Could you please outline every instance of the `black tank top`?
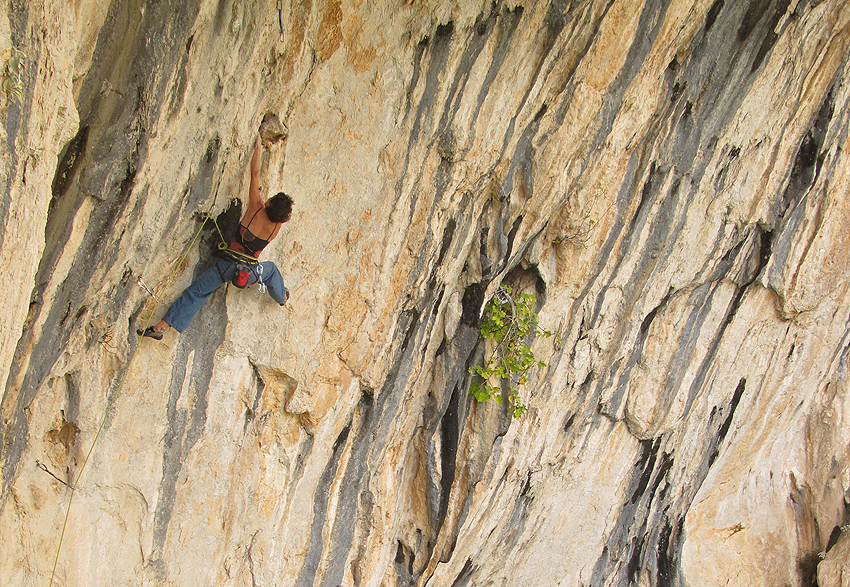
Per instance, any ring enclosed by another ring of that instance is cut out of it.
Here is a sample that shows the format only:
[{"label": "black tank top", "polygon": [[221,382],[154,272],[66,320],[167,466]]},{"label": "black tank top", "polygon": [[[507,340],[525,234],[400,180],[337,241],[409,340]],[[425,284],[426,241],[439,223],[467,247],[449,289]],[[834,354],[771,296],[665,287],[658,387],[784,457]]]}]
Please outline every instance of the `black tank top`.
[{"label": "black tank top", "polygon": [[257,214],[263,208],[259,208],[255,213],[249,222],[248,226],[243,226],[240,221],[236,242],[242,245],[246,252],[255,257],[259,257],[260,252],[269,244],[270,239],[262,239],[253,234],[249,229],[250,226]]}]

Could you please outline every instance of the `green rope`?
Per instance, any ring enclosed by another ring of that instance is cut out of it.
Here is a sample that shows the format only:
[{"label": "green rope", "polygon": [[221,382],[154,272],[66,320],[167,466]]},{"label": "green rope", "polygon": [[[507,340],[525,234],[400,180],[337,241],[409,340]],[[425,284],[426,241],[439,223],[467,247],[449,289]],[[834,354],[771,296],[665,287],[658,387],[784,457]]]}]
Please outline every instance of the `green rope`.
[{"label": "green rope", "polygon": [[[124,371],[115,391],[110,399],[93,440],[74,482],[70,484],[71,491],[55,557],[49,585],[52,587],[70,513],[74,495],[80,479],[87,465],[108,417],[125,381],[133,360],[140,345],[136,344],[127,363],[127,367]],[[209,218],[215,218],[208,214],[201,226],[195,234],[175,268],[168,277],[165,287],[170,286],[173,280],[201,233]],[[158,300],[154,297],[155,303],[146,322],[145,329],[151,325],[151,320],[159,304]]]},{"label": "green rope", "polygon": [[[74,495],[77,487],[103,429],[106,421],[123,386],[132,363],[140,344],[136,344],[127,362],[127,367],[124,371],[114,392],[107,404],[105,411],[93,440],[74,482],[70,484],[71,493],[69,498],[51,573],[49,586],[52,587],[59,558],[69,518]],[[230,149],[225,150],[225,157],[215,194],[209,208],[204,216],[204,220],[180,258],[174,269],[169,275],[165,283],[165,289],[171,285],[179,270],[200,235],[208,220],[212,219],[223,241],[225,240],[212,212],[216,202],[227,159]],[[156,297],[152,296],[155,302],[143,330],[151,325],[151,319],[155,314],[159,301]]]}]

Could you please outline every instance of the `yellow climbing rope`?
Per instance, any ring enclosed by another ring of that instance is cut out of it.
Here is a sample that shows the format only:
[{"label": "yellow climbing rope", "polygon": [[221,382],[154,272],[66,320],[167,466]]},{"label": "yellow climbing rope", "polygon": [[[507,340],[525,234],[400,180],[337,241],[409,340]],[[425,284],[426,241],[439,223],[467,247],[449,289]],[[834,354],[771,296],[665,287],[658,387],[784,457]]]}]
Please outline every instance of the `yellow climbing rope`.
[{"label": "yellow climbing rope", "polygon": [[[127,366],[122,375],[114,392],[108,402],[96,433],[90,447],[73,483],[67,484],[71,491],[67,506],[50,578],[49,586],[52,587],[59,558],[70,514],[72,504],[76,489],[83,474],[115,402],[119,395],[136,353],[140,345],[137,342],[127,362]],[[204,216],[204,220],[189,243],[180,259],[165,281],[164,289],[170,286],[209,219],[212,219],[223,241],[225,240],[215,218],[211,213],[217,200],[218,191],[230,149],[225,150],[225,157],[215,194],[210,206]],[[153,293],[145,287],[155,302],[145,323],[143,331],[151,324],[151,319],[155,314],[159,301]]]},{"label": "yellow climbing rope", "polygon": [[[64,538],[74,496],[80,479],[84,472],[116,399],[119,395],[136,353],[140,345],[136,344],[128,360],[127,365],[115,390],[108,402],[99,426],[90,447],[73,483],[68,484],[71,491],[53,565],[49,585],[52,587],[59,556]],[[178,262],[175,269],[170,273],[166,281],[165,288],[171,285],[183,262],[199,237],[207,221],[212,216],[208,214]],[[159,303],[158,299],[152,295],[155,301],[154,305],[146,321],[144,329],[151,325],[151,319],[155,313]]]}]

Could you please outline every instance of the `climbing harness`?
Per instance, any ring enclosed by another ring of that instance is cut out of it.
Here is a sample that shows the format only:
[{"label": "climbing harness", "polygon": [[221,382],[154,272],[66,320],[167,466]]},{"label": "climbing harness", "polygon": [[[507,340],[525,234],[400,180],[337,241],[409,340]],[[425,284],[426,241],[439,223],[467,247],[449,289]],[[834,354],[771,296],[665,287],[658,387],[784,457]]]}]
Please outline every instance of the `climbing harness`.
[{"label": "climbing harness", "polygon": [[253,271],[254,267],[258,266],[259,262],[257,258],[238,249],[242,247],[237,243],[228,244],[215,218],[212,219],[221,239],[218,244],[218,250],[219,256],[229,261],[235,265],[235,271],[232,277],[231,281],[234,286],[241,289],[247,286],[250,275]]},{"label": "climbing harness", "polygon": [[[253,266],[259,262],[257,258],[251,255],[239,250],[226,242],[223,238],[218,244],[218,252],[221,257],[238,264],[243,264]],[[216,222],[216,229],[218,226]],[[237,245],[239,243],[232,243]]]},{"label": "climbing harness", "polygon": [[284,32],[282,12],[283,8],[282,4],[282,0],[277,0],[277,7],[279,20],[280,36],[280,42],[283,43],[284,39]]},{"label": "climbing harness", "polygon": [[223,258],[232,262],[236,266],[236,270],[231,281],[235,287],[242,289],[247,286],[251,272],[257,277],[258,289],[260,293],[266,293],[266,285],[263,281],[262,275],[263,271],[263,267],[257,258],[237,249],[242,246],[237,243],[228,244],[215,218],[211,217],[220,238],[217,248],[219,255]]}]

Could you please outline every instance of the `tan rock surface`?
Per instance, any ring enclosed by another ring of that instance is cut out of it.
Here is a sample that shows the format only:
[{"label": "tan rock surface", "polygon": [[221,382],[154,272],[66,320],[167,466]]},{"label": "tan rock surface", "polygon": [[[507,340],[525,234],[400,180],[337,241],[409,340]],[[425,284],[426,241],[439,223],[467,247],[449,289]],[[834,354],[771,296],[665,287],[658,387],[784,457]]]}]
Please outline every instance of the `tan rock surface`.
[{"label": "tan rock surface", "polygon": [[[1,314],[0,585],[550,586],[555,585],[846,585],[850,482],[850,401],[846,400],[850,264],[850,6],[841,0],[454,2],[281,1],[282,39],[276,2],[170,1],[7,2],[0,10],[0,51],[18,47],[27,53],[22,102],[0,92],[0,238],[6,311]],[[184,333],[139,341],[135,329],[161,317],[172,300],[212,261],[216,234],[205,213],[231,231],[245,202],[247,157],[259,128],[263,139],[263,188],[294,195],[295,214],[263,256],[278,263],[293,297],[284,309],[253,290],[219,289]],[[530,411],[517,420],[468,396],[469,368],[484,356],[478,320],[485,302],[501,282],[538,295],[540,324],[557,334],[531,342],[543,366],[520,391]]]}]

